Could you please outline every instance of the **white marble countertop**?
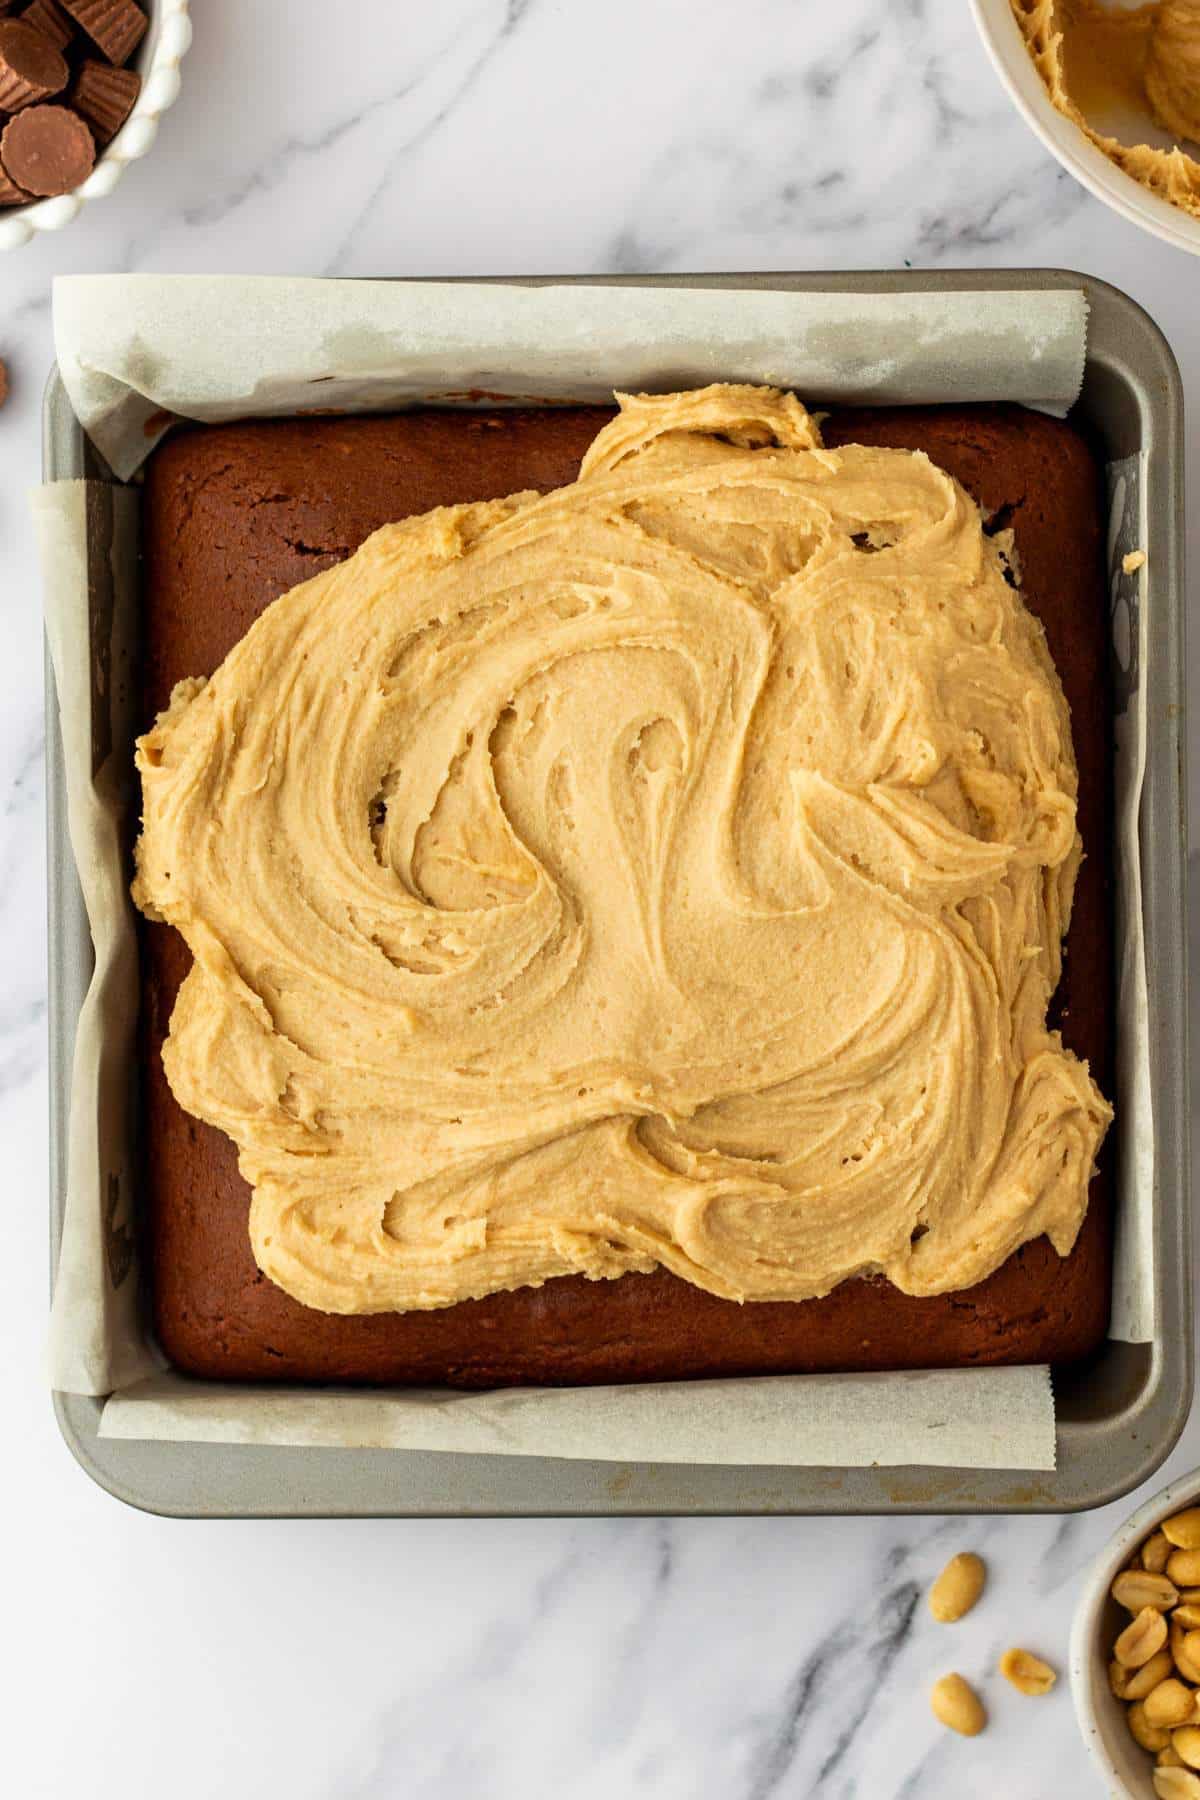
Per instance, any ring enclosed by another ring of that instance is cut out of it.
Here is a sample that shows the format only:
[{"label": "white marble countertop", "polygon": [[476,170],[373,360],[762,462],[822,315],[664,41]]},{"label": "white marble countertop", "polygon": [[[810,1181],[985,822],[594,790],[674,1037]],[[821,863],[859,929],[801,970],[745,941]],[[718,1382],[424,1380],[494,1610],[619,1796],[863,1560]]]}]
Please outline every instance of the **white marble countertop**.
[{"label": "white marble countertop", "polygon": [[[379,0],[195,0],[196,40],[180,97],[151,156],[69,230],[0,261],[0,347],[13,387],[0,419],[0,781],[0,1124],[9,1172],[10,1294],[1,1401],[15,1447],[2,1501],[8,1713],[0,1756],[13,1795],[129,1800],[289,1794],[291,1800],[653,1795],[658,1800],[991,1795],[1023,1800],[1096,1793],[1065,1688],[1035,1705],[989,1674],[1008,1642],[1025,1641],[1061,1664],[1081,1570],[1132,1503],[1068,1519],[447,1523],[174,1523],[132,1513],[91,1485],[60,1444],[38,1368],[45,1321],[47,1168],[40,588],[23,490],[39,475],[39,395],[52,358],[48,286],[55,272],[105,269],[383,274],[1057,265],[1084,269],[1126,288],[1170,337],[1191,393],[1200,390],[1200,264],[1123,224],[1056,167],[1013,112],[979,49],[964,0],[741,1],[736,7],[661,0],[455,0],[418,10]],[[988,1600],[951,1635],[924,1619],[919,1593],[950,1551],[976,1546],[993,1568]],[[983,1675],[994,1721],[972,1745],[939,1731],[924,1690],[949,1665]],[[1200,1462],[1196,1418],[1159,1479]],[[1200,441],[1192,425],[1190,503],[1200,522]]]}]

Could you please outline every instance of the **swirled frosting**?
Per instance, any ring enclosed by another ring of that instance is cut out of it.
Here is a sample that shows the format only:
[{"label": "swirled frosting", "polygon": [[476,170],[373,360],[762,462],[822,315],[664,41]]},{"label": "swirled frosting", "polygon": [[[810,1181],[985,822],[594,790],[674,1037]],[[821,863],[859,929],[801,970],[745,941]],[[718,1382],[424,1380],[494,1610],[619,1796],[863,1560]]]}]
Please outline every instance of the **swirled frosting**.
[{"label": "swirled frosting", "polygon": [[[1033,60],[1055,107],[1119,168],[1156,195],[1195,217],[1200,217],[1200,164],[1185,145],[1200,143],[1200,0],[1156,0],[1130,8],[1097,0],[1009,0]],[[1176,140],[1170,148],[1136,140],[1146,128],[1147,115]],[[1110,131],[1097,128],[1096,119],[1121,120],[1120,128]]]},{"label": "swirled frosting", "polygon": [[180,1104],[233,1137],[250,1186],[252,1249],[266,1275],[308,1306],[337,1313],[430,1308],[575,1272],[604,1278],[658,1266],[734,1300],[801,1299],[873,1270],[914,1295],[964,1288],[1042,1232],[1065,1255],[1077,1234],[1109,1108],[1047,1021],[1080,853],[1069,713],[1041,631],[1010,582],[1005,553],[962,488],[920,454],[856,446],[830,451],[796,398],[767,389],[717,387],[663,398],[625,397],[568,488],[443,509],[377,531],[351,559],[278,599],[209,679],[185,682],[137,749],[145,802],[135,898],[183,933],[193,953],[163,1056]]}]

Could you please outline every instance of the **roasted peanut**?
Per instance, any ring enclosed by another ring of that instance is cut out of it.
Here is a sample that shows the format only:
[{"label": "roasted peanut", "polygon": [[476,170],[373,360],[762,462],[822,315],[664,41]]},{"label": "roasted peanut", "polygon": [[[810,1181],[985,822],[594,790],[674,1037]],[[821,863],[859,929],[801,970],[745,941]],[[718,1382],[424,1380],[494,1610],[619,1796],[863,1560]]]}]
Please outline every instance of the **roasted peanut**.
[{"label": "roasted peanut", "polygon": [[967,1552],[955,1554],[945,1566],[931,1587],[928,1598],[929,1611],[937,1622],[956,1622],[972,1609],[982,1594],[986,1577],[985,1565],[977,1554]]},{"label": "roasted peanut", "polygon": [[1158,1684],[1146,1697],[1144,1703],[1146,1716],[1152,1724],[1173,1728],[1194,1722],[1194,1691],[1176,1677],[1169,1677]]},{"label": "roasted peanut", "polygon": [[1159,1800],[1200,1800],[1200,1777],[1181,1765],[1161,1764],[1154,1769],[1152,1776],[1155,1793]]},{"label": "roasted peanut", "polygon": [[[1129,1612],[1136,1613],[1147,1607],[1160,1611],[1167,1611],[1178,1603],[1178,1591],[1172,1580],[1166,1576],[1141,1570],[1123,1570],[1114,1580],[1110,1590],[1114,1599]],[[1174,1554],[1192,1554],[1178,1552]]]},{"label": "roasted peanut", "polygon": [[1142,1547],[1140,1554],[1141,1566],[1148,1572],[1161,1574],[1165,1569],[1167,1561],[1172,1549],[1172,1545],[1163,1532],[1160,1530],[1153,1533]]},{"label": "roasted peanut", "polygon": [[1196,1635],[1187,1630],[1184,1625],[1177,1623],[1172,1615],[1169,1627],[1169,1645],[1171,1656],[1178,1671],[1189,1683],[1200,1684],[1200,1657],[1194,1656],[1187,1642],[1189,1636]]},{"label": "roasted peanut", "polygon": [[1146,1716],[1144,1702],[1139,1701],[1131,1704],[1127,1709],[1127,1724],[1132,1735],[1141,1747],[1150,1752],[1156,1752],[1166,1748],[1173,1738],[1166,1728],[1154,1725]]},{"label": "roasted peanut", "polygon": [[[1003,1653],[999,1663],[1000,1672],[1021,1693],[1030,1696],[1039,1696],[1048,1693],[1054,1686],[1057,1680],[1057,1673],[1049,1664],[1025,1649],[1014,1647]],[[1177,1723],[1183,1723],[1185,1717],[1190,1717],[1190,1711],[1181,1716]]]},{"label": "roasted peanut", "polygon": [[[1168,1635],[1167,1622],[1162,1612],[1150,1607],[1144,1607],[1118,1637],[1113,1647],[1116,1659],[1128,1668],[1138,1668],[1150,1660],[1166,1643]],[[1186,1634],[1182,1644],[1187,1644]]]},{"label": "roasted peanut", "polygon": [[[930,1697],[932,1710],[939,1722],[962,1735],[975,1736],[983,1729],[986,1722],[986,1712],[977,1694],[961,1675],[956,1672],[942,1677],[933,1686]],[[1164,1733],[1163,1743],[1167,1741]]]},{"label": "roasted peanut", "polygon": [[1170,1543],[1178,1548],[1191,1549],[1200,1548],[1200,1507],[1191,1507],[1163,1521],[1160,1528]]},{"label": "roasted peanut", "polygon": [[[1158,1800],[1200,1800],[1200,1508],[1199,1504],[1173,1516],[1136,1548],[1111,1584],[1111,1596],[1133,1616],[1116,1639],[1107,1671],[1113,1695],[1124,1702],[1128,1729],[1138,1745],[1154,1756],[1153,1787]],[[1000,1670],[1022,1692],[1046,1692],[1055,1680],[1054,1671],[1030,1653],[1012,1648],[1001,1657]]]},{"label": "roasted peanut", "polygon": [[[1176,1668],[1169,1650],[1164,1648],[1140,1668],[1133,1669],[1125,1668],[1115,1661],[1110,1664],[1110,1686],[1116,1697],[1128,1701],[1144,1699],[1153,1688],[1176,1672]],[[1120,1670],[1123,1678],[1119,1683],[1113,1670]]]}]

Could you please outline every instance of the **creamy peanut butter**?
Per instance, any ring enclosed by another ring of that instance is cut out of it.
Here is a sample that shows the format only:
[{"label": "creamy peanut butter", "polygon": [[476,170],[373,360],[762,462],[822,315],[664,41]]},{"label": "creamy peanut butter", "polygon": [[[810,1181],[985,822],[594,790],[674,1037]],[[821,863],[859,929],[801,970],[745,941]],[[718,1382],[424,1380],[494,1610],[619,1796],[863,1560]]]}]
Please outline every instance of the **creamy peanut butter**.
[{"label": "creamy peanut butter", "polygon": [[1080,855],[1069,713],[1041,631],[1008,581],[1005,552],[960,486],[920,454],[855,446],[829,451],[800,403],[770,389],[717,387],[663,398],[626,397],[566,489],[438,510],[376,532],[351,559],[277,600],[209,679],[185,682],[137,750],[145,800],[135,899],[182,931],[196,959],[179,995],[163,1057],[179,1103],[233,1137],[253,1195],[252,1249],[267,1276],[308,1306],[339,1313],[429,1308],[574,1272],[597,1278],[664,1266],[705,1290],[739,1300],[804,1299],[868,1270],[917,1295],[969,1286],[1039,1233],[1070,1251],[1110,1109],[1046,1021]]},{"label": "creamy peanut butter", "polygon": [[[1094,0],[1010,0],[1014,11],[1052,102],[1117,166],[1151,191],[1193,216],[1200,217],[1200,164],[1186,146],[1200,144],[1200,0],[1156,0],[1131,10]],[[1136,141],[1138,117],[1147,114],[1177,141],[1171,149]],[[1096,119],[1116,115],[1129,121],[1122,138],[1096,127]]]}]

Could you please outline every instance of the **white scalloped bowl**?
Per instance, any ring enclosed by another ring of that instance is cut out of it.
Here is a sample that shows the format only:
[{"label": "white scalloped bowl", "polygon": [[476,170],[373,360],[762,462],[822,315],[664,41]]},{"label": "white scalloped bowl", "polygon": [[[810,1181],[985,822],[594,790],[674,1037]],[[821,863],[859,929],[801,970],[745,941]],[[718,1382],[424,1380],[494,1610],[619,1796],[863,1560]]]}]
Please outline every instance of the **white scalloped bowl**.
[{"label": "white scalloped bowl", "polygon": [[57,231],[74,219],[87,201],[108,195],[116,187],[127,165],[145,155],[154,141],[162,114],[175,102],[181,83],[180,64],[191,42],[190,0],[140,0],[151,21],[132,65],[142,74],[143,86],[129,117],[110,144],[104,148],[87,180],[68,194],[0,210],[0,250],[19,248],[39,232]]},{"label": "white scalloped bowl", "polygon": [[1011,100],[1030,128],[1070,174],[1119,215],[1178,248],[1200,255],[1200,221],[1153,193],[1113,163],[1075,125],[1056,109],[1034,64],[1008,0],[971,0],[973,15],[981,40]]}]

